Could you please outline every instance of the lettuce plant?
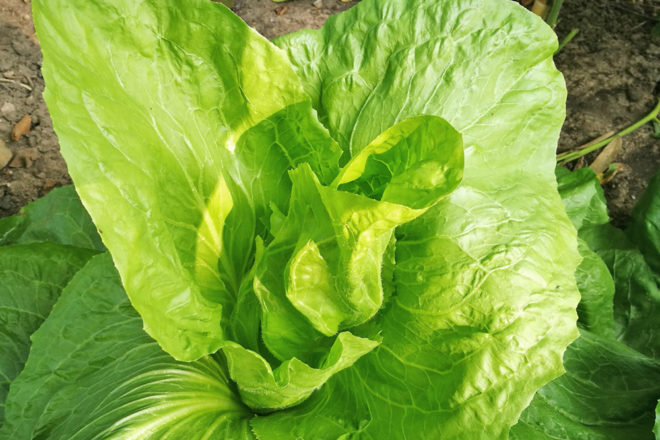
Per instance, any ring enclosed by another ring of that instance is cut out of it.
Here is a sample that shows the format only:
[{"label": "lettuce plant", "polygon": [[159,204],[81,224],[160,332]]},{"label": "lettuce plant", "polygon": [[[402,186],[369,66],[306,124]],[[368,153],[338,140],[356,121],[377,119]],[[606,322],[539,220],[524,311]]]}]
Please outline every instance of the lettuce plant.
[{"label": "lettuce plant", "polygon": [[[398,439],[505,438],[538,389],[561,374],[565,347],[578,336],[576,307],[579,299],[574,273],[580,261],[575,230],[562,205],[554,175],[555,149],[564,114],[565,86],[552,61],[557,39],[543,21],[509,0],[365,0],[316,31],[303,31],[268,42],[221,5],[201,0],[97,0],[34,0],[34,17],[44,56],[45,97],[83,210],[71,190],[62,190],[0,226],[3,243],[0,264],[10,280],[2,293],[8,342],[3,348],[3,396],[8,392],[0,439]],[[31,264],[9,265],[21,254]],[[55,196],[71,207],[59,212]]]}]

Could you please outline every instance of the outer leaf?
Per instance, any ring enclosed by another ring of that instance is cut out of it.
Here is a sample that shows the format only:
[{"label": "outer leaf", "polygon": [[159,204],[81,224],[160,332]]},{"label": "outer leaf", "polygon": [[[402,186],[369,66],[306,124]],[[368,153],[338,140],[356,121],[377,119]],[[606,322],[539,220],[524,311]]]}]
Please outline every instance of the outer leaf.
[{"label": "outer leaf", "polygon": [[[182,9],[175,0],[40,1],[33,2],[35,21],[44,54],[44,76],[48,85],[45,95],[69,170],[83,201],[99,229],[119,271],[131,301],[142,316],[147,330],[168,352],[180,359],[190,360],[218,350],[224,338],[220,321],[230,315],[244,270],[248,262],[261,208],[249,170],[261,171],[288,154],[274,137],[282,132],[282,139],[303,145],[291,156],[307,160],[336,157],[336,147],[317,123],[296,76],[281,53],[221,5],[202,0],[193,0]],[[286,177],[286,168],[267,171],[261,187],[280,188],[276,181]],[[253,156],[243,146],[259,141],[261,149]],[[247,163],[252,156],[263,161],[258,164]],[[232,205],[241,207],[229,216]],[[254,60],[268,60],[267,66]]]},{"label": "outer leaf", "polygon": [[620,440],[652,438],[653,408],[660,392],[660,362],[650,359],[614,340],[595,335],[587,331],[582,331],[581,337],[568,348],[564,358],[567,373],[540,390],[529,408],[523,413],[520,423],[513,428],[511,438],[525,440],[545,439]]},{"label": "outer leaf", "polygon": [[67,186],[60,188],[55,188],[46,196],[29,204],[21,210],[21,215],[0,219],[0,245],[19,244],[38,242],[50,242],[90,249],[105,250],[95,227],[77,195],[73,186]]},{"label": "outer leaf", "polygon": [[[563,169],[558,169],[559,185],[561,195],[571,219],[580,229],[580,236],[591,250],[580,248],[585,258],[576,275],[583,298],[580,307],[580,321],[593,323],[594,314],[609,317],[609,297],[610,284],[593,258],[591,249],[603,260],[615,283],[614,312],[616,324],[616,336],[630,346],[652,357],[658,357],[660,346],[655,336],[660,329],[660,292],[657,284],[658,276],[647,263],[635,244],[630,241],[623,232],[607,224],[607,210],[603,193],[598,180],[591,170],[580,170],[571,173]],[[649,209],[654,190],[650,189],[640,201],[640,208],[636,208],[636,214]],[[596,328],[587,327],[595,332]],[[645,241],[641,247],[647,246]]]},{"label": "outer leaf", "polygon": [[561,196],[568,215],[574,226],[579,230],[584,226],[603,224],[610,222],[603,190],[595,174],[592,169],[588,167],[571,172],[564,168],[558,167],[556,171],[558,182],[558,190]]},{"label": "outer leaf", "polygon": [[[602,225],[603,215],[592,216],[588,213],[606,212],[605,201],[598,181],[594,173],[589,171],[567,172],[558,170],[561,192],[572,220],[581,226],[580,234],[607,260],[611,275],[601,259],[580,240],[580,252],[585,257],[576,274],[582,297],[578,310],[582,326],[598,333],[583,331],[580,339],[570,346],[565,357],[566,374],[541,389],[512,432],[512,438],[529,439],[610,439],[651,438],[652,414],[659,390],[660,364],[657,359],[651,359],[615,340],[614,335],[641,351],[653,354],[655,343],[652,334],[657,326],[657,309],[652,294],[655,288],[649,270],[640,254],[626,239],[622,232],[608,225]],[[616,297],[612,298],[613,285],[612,275],[616,281]],[[612,320],[614,303],[617,321],[615,326]]]},{"label": "outer leaf", "polygon": [[[557,137],[564,113],[565,86],[550,60],[556,45],[552,31],[513,2],[481,1],[442,2],[418,0],[363,1],[345,13],[330,19],[321,31],[306,31],[279,39],[276,43],[286,50],[324,124],[346,152],[358,153],[385,129],[406,118],[427,114],[444,118],[462,134],[465,148],[465,172],[461,187],[422,216],[399,229],[396,247],[395,292],[375,323],[359,335],[382,333],[381,345],[344,372],[331,379],[318,395],[296,408],[256,419],[252,423],[260,439],[335,438],[352,433],[356,438],[475,439],[502,439],[540,386],[562,373],[561,352],[577,334],[575,325],[578,296],[573,275],[578,262],[575,235],[557,195],[553,170]],[[316,431],[320,419],[333,428]],[[334,401],[344,402],[345,409],[331,405]]]},{"label": "outer leaf", "polygon": [[22,369],[27,359],[30,346],[30,337],[39,327],[49,314],[62,289],[93,254],[93,251],[49,243],[0,247],[0,427],[3,421],[5,400],[10,384]]},{"label": "outer leaf", "polygon": [[582,327],[600,336],[615,337],[614,301],[615,286],[607,267],[601,258],[589,248],[583,240],[579,238],[578,243],[580,253],[583,259],[576,271],[575,275],[581,298],[578,308],[578,320]]},{"label": "outer leaf", "polygon": [[7,422],[0,432],[2,440],[30,440],[36,438],[55,440],[119,439],[126,440],[207,440],[213,438],[248,440],[253,438],[246,423],[251,414],[240,402],[230,386],[225,369],[212,358],[204,358],[193,363],[176,362],[142,331],[140,318],[130,305],[109,256],[104,255],[93,258],[75,277],[67,287],[47,320],[33,336],[33,346],[25,369],[12,384],[7,405]]},{"label": "outer leaf", "polygon": [[617,337],[631,347],[653,358],[660,358],[660,340],[657,336],[660,332],[660,290],[657,284],[657,275],[649,267],[640,251],[631,243],[623,232],[608,224],[587,229],[581,234],[590,248],[594,250],[603,260],[611,273],[615,283],[614,315],[617,326]]},{"label": "outer leaf", "polygon": [[633,221],[627,231],[632,240],[637,244],[649,265],[660,279],[660,171],[651,180],[644,194],[636,206],[633,212]]}]

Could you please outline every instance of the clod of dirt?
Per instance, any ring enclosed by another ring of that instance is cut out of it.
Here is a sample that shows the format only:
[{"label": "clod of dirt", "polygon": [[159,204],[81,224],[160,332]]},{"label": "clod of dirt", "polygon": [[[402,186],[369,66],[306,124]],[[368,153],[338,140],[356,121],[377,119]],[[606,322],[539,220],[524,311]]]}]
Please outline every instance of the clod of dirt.
[{"label": "clod of dirt", "polygon": [[22,39],[17,39],[12,41],[11,45],[17,55],[26,56],[30,55],[32,48],[30,42]]},{"label": "clod of dirt", "polygon": [[23,136],[29,132],[31,127],[32,119],[30,115],[25,115],[14,127],[12,130],[11,137],[13,141],[19,141]]},{"label": "clod of dirt", "polygon": [[14,168],[31,168],[34,162],[39,156],[35,149],[29,149],[24,149],[19,151],[9,164],[9,167]]},{"label": "clod of dirt", "polygon": [[4,141],[0,140],[0,169],[4,168],[10,161],[13,155],[12,151],[5,145]]}]

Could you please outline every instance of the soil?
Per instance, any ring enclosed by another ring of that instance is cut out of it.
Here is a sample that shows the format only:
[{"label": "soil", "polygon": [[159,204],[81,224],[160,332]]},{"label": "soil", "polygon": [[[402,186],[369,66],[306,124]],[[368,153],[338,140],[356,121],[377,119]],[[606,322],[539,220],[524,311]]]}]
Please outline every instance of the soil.
[{"label": "soil", "polygon": [[[617,131],[638,120],[653,108],[660,93],[660,39],[651,37],[660,5],[660,0],[592,0],[588,2],[566,0],[561,12],[557,32],[560,40],[576,27],[580,32],[555,58],[558,67],[564,74],[568,88],[567,119],[560,138],[559,151],[575,147],[612,130]],[[53,188],[70,182],[64,161],[60,157],[57,142],[42,98],[43,82],[40,72],[40,54],[31,19],[29,0],[0,0],[0,151],[4,142],[13,154],[13,159],[0,173],[0,217],[14,214],[26,203],[45,194]],[[629,219],[631,209],[660,165],[660,141],[652,139],[652,126],[648,125],[624,137],[622,149],[615,161],[623,163],[622,170],[604,186],[610,210],[616,224],[625,225]],[[322,0],[295,0],[285,3],[274,3],[270,0],[234,0],[233,10],[250,25],[269,38],[307,27],[319,28],[328,17],[354,5],[356,1]],[[27,114],[32,115],[32,126],[29,134],[16,142],[10,140],[10,133],[14,124]],[[595,153],[587,157],[586,164],[593,160]]]},{"label": "soil", "polygon": [[[610,0],[564,1],[557,30],[560,40],[576,27],[580,32],[555,58],[557,66],[565,77],[568,91],[567,116],[560,138],[559,151],[581,145],[612,130],[618,131],[639,120],[654,108],[660,95],[660,38],[652,38],[652,32],[660,6],[660,0],[644,0],[630,1]],[[652,138],[652,124],[647,124],[638,130],[622,138],[622,149],[615,161],[623,163],[623,170],[604,186],[610,212],[615,224],[623,226],[628,223],[631,210],[660,165],[660,141]],[[593,152],[586,160],[588,164],[597,156]]]}]

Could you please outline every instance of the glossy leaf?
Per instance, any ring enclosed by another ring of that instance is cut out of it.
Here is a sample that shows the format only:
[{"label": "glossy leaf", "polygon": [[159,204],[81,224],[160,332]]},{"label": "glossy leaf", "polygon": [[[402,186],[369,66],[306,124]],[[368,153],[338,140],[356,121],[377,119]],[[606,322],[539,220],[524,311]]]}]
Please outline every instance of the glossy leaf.
[{"label": "glossy leaf", "polygon": [[5,401],[10,384],[23,368],[30,348],[30,338],[48,316],[52,307],[66,284],[94,253],[94,251],[50,243],[7,246],[0,247],[0,427],[3,420]]}]

